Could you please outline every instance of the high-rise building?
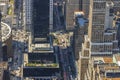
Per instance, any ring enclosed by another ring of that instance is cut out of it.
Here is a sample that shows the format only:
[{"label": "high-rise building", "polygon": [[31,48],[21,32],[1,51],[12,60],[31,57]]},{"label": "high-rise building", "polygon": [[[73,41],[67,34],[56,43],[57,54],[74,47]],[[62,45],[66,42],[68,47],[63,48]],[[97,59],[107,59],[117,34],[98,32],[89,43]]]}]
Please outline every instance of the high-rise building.
[{"label": "high-rise building", "polygon": [[40,2],[42,1],[37,0],[35,1],[33,1],[32,6],[33,4],[33,9],[32,13],[33,11],[32,15],[33,13],[32,20],[32,27],[31,28],[33,41],[35,42],[39,41],[39,42],[43,40],[43,41],[47,41],[47,39],[51,30],[52,30],[52,28],[53,24],[52,26],[53,22],[52,24],[53,16],[53,0],[47,0]]},{"label": "high-rise building", "polygon": [[51,80],[59,80],[60,78],[60,74],[59,69],[60,69],[59,65],[59,61],[57,55],[57,53],[55,53],[52,42],[52,37],[49,35],[51,31],[52,23],[53,15],[52,17],[53,4],[53,0],[46,0],[42,1],[38,0],[33,0],[32,7],[33,5],[32,16],[32,22],[31,33],[29,37],[28,49],[28,53],[26,53],[24,54],[23,71],[23,79],[26,80],[40,80],[38,79],[42,80],[46,79]]},{"label": "high-rise building", "polygon": [[0,8],[2,15],[7,15],[8,5],[7,3],[0,3]]},{"label": "high-rise building", "polygon": [[[88,35],[83,36],[85,37],[84,43],[82,45],[82,51],[80,55],[80,80],[85,80],[85,74],[87,73],[87,69],[89,69],[90,64],[89,64],[94,57],[96,58],[101,56],[102,57],[110,56],[111,58],[111,56],[119,51],[118,46],[118,42],[116,38],[116,29],[111,27],[108,27],[111,21],[107,21],[106,19],[110,19],[108,18],[112,16],[110,15],[109,17],[109,13],[106,11],[109,11],[111,8],[111,4],[112,4],[111,0],[90,0],[90,5],[89,22],[88,31]],[[95,79],[91,79],[89,80],[93,80]]]},{"label": "high-rise building", "polygon": [[115,14],[117,14],[117,12],[120,12],[120,0],[112,0],[114,4],[114,5],[113,9]]},{"label": "high-rise building", "polygon": [[87,71],[84,77],[84,80],[120,80],[120,67],[119,69],[120,63],[119,65],[120,58],[120,54],[118,53],[119,54],[115,54],[111,57],[96,57],[92,58],[92,65],[88,67]]},{"label": "high-rise building", "polygon": [[60,70],[58,56],[57,58],[57,53],[55,53],[53,49],[47,44],[45,44],[41,45],[43,44],[37,44],[32,48],[32,52],[26,53],[24,55],[23,71],[23,76],[24,80],[28,80],[32,79],[33,80],[39,79],[43,80],[46,79],[53,80],[51,79],[56,80],[60,80],[61,78],[61,76],[59,70]]},{"label": "high-rise building", "polygon": [[34,0],[23,0],[23,22],[24,30],[29,31],[30,33],[30,29],[32,25],[32,7],[33,9],[32,2]]},{"label": "high-rise building", "polygon": [[83,11],[84,13],[84,15],[87,19],[89,16],[89,10],[90,0],[80,0],[80,11]]},{"label": "high-rise building", "polygon": [[82,12],[75,12],[74,16],[75,18],[75,27],[73,37],[74,37],[73,40],[74,44],[73,42],[74,46],[73,48],[74,48],[75,59],[78,60],[79,58],[79,53],[80,53],[82,48],[82,44],[84,41],[84,35],[87,34],[87,30],[88,26],[87,28],[88,20],[84,17],[84,13]]},{"label": "high-rise building", "polygon": [[111,6],[112,2],[109,0],[100,0],[102,1],[96,0],[91,1],[93,0],[91,0],[90,7],[90,13],[89,22],[88,33],[88,37],[90,41],[90,45],[91,49],[90,52],[91,50],[91,55],[112,55],[112,54],[114,47],[113,48],[114,43],[112,42],[116,41],[116,31],[115,31],[111,28],[112,29],[105,27],[109,25],[106,25],[106,22],[107,24],[111,24],[107,22],[107,21],[108,17],[105,17],[109,14],[106,11],[107,8],[108,10],[107,6],[108,8],[110,4]]},{"label": "high-rise building", "polygon": [[66,0],[66,5],[65,12],[66,10],[65,15],[66,19],[65,17],[66,21],[66,25],[64,26],[66,26],[66,30],[73,30],[74,28],[74,13],[75,11],[79,11],[79,0]]}]

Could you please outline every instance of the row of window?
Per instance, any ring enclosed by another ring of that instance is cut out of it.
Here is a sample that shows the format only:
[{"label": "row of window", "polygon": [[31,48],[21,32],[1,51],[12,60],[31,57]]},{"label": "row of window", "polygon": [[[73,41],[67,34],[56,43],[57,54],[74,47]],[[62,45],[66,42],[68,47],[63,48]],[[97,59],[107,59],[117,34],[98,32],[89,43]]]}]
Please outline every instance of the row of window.
[{"label": "row of window", "polygon": [[93,4],[93,8],[96,9],[100,10],[101,9],[105,9],[106,5],[106,2],[94,2]]},{"label": "row of window", "polygon": [[104,24],[105,20],[105,15],[103,14],[104,15],[97,14],[93,14],[93,21],[95,25],[95,23],[98,24]]},{"label": "row of window", "polygon": [[107,45],[96,46],[98,45],[94,46],[96,45],[92,46],[92,51],[97,52],[95,51],[99,52],[98,51],[102,52],[103,50],[103,52],[106,51],[112,51],[112,47],[114,47],[112,45],[106,46]]}]

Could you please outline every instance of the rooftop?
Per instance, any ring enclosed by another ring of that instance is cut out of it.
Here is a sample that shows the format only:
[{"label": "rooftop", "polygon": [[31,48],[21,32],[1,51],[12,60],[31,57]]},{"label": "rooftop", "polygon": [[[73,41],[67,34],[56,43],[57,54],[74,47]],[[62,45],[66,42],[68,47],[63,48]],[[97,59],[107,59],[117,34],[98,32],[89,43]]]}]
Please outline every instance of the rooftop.
[{"label": "rooftop", "polygon": [[34,44],[34,47],[37,48],[50,48],[50,44],[48,43],[41,44],[43,43],[39,44]]},{"label": "rooftop", "polygon": [[59,68],[46,68],[48,69],[44,68],[24,68],[23,71],[23,76],[26,77],[44,77],[51,76],[49,77],[55,76],[55,74],[59,72]]},{"label": "rooftop", "polygon": [[32,52],[36,53],[47,52],[45,51],[49,52],[53,52],[53,48],[50,43],[40,43],[38,44],[36,43],[31,45]]},{"label": "rooftop", "polygon": [[54,53],[50,53],[52,52],[48,53],[50,52],[46,53],[29,53],[24,55],[24,66],[27,67],[35,67],[48,68],[59,68],[59,63],[58,62],[57,55]]},{"label": "rooftop", "polygon": [[[94,60],[94,67],[96,71],[96,72],[100,77],[102,80],[112,80],[120,78],[120,67],[115,63],[113,63],[113,58],[111,57],[95,57]],[[96,61],[97,65],[95,63]]]},{"label": "rooftop", "polygon": [[77,24],[81,27],[83,27],[85,24],[86,23],[89,21],[85,18],[84,17],[84,13],[82,12],[76,12],[74,13],[75,17],[76,23]]},{"label": "rooftop", "polygon": [[54,53],[28,53],[28,58],[29,62],[32,62],[36,61],[37,62],[38,61],[40,63],[55,63],[56,61],[56,57]]},{"label": "rooftop", "polygon": [[93,58],[94,60],[94,64],[104,64],[109,63],[113,63],[113,58],[111,57],[97,57]]},{"label": "rooftop", "polygon": [[120,61],[120,54],[116,54],[115,57],[117,61]]},{"label": "rooftop", "polygon": [[113,63],[113,58],[111,57],[103,57],[104,62],[107,63]]}]

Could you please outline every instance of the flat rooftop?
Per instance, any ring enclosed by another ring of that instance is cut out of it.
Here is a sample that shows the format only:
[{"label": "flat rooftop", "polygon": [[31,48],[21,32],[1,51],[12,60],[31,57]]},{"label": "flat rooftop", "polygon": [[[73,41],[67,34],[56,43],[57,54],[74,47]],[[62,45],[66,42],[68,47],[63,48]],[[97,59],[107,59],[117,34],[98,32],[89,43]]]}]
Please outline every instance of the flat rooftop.
[{"label": "flat rooftop", "polygon": [[113,58],[111,57],[97,57],[93,58],[94,60],[94,64],[102,64],[113,63]]},{"label": "flat rooftop", "polygon": [[46,77],[51,76],[49,77],[54,76],[55,76],[56,73],[59,73],[59,68],[46,68],[48,69],[44,68],[24,68],[23,71],[23,76],[26,77]]},{"label": "flat rooftop", "polygon": [[44,64],[47,63],[45,64],[50,63],[56,63],[56,55],[52,53],[28,53],[28,58],[29,62],[36,62]]},{"label": "flat rooftop", "polygon": [[47,77],[56,76],[56,73],[59,73],[60,69],[59,71],[60,67],[59,69],[59,64],[57,56],[55,53],[50,53],[52,52],[48,53],[50,52],[46,53],[28,53],[24,54],[24,60],[23,75],[25,77]]},{"label": "flat rooftop", "polygon": [[33,22],[33,29],[35,39],[36,38],[40,38],[38,37],[42,38],[47,37],[49,33],[49,2],[50,4],[49,0],[42,0],[44,1],[38,0],[33,0],[33,17],[32,15],[33,19],[32,18]]},{"label": "flat rooftop", "polygon": [[43,43],[39,44],[34,44],[34,47],[37,48],[50,48],[50,43]]},{"label": "flat rooftop", "polygon": [[34,43],[50,43],[50,38],[48,37],[39,37],[41,38],[36,38],[34,39]]},{"label": "flat rooftop", "polygon": [[39,67],[40,68],[59,68],[59,63],[57,55],[53,52],[44,52],[46,53],[42,52],[44,53],[28,53],[24,54],[24,67],[31,67],[34,68],[32,67],[37,68]]},{"label": "flat rooftop", "polygon": [[38,43],[40,44],[34,43],[36,44],[32,44],[31,47],[32,52],[37,53],[47,52],[45,53],[49,52],[53,52],[53,48],[51,44],[49,43]]}]

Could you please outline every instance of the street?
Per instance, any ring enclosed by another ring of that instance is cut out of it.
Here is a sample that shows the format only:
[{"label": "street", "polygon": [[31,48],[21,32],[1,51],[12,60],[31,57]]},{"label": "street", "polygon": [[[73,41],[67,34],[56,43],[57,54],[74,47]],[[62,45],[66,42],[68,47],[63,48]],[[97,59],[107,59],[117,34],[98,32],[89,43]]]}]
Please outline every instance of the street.
[{"label": "street", "polygon": [[53,33],[54,37],[58,40],[58,44],[57,45],[59,48],[58,52],[59,50],[60,61],[63,73],[63,76],[64,80],[74,80],[76,74],[75,70],[76,72],[75,67],[74,56],[72,52],[73,51],[70,46],[71,33],[59,32],[55,32],[57,33]]},{"label": "street", "polygon": [[69,49],[71,42],[70,44],[71,35],[72,37],[71,33],[66,33],[65,30],[64,26],[65,28],[64,22],[65,24],[64,20],[64,16],[61,16],[65,13],[62,12],[63,5],[62,7],[63,1],[61,0],[55,0],[54,3],[54,12],[55,22],[54,31],[56,32],[53,32],[53,36],[55,37],[56,41],[55,46],[57,43],[58,48],[59,46],[59,51],[60,61],[63,73],[63,79],[66,80],[76,80],[74,79],[75,77],[75,66],[73,53],[71,51],[73,50],[69,50],[70,48]]},{"label": "street", "polygon": [[13,76],[12,75],[11,80],[21,80],[22,72],[22,68],[23,58],[23,54],[25,51],[25,50],[27,43],[28,39],[26,31],[24,31],[22,27],[22,22],[21,24],[22,20],[22,14],[21,16],[22,7],[22,0],[17,0],[19,1],[15,0],[16,1],[15,4],[16,2],[16,7],[17,7],[15,11],[16,11],[16,15],[15,20],[16,18],[16,24],[14,28],[12,29],[12,33],[13,43],[12,41],[14,50],[13,64],[10,68],[10,72]]},{"label": "street", "polygon": [[[74,71],[75,67],[74,69],[75,65],[74,67],[74,61],[72,60],[74,60],[72,56],[74,56],[69,53],[69,49],[68,48],[64,49],[59,48],[60,50],[60,58],[62,65],[61,63],[63,71],[63,76],[64,80],[74,80],[75,76],[74,78],[75,74],[73,73],[75,73]],[[70,58],[70,56],[71,56],[71,57]]]}]

